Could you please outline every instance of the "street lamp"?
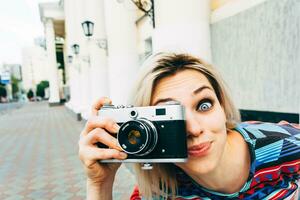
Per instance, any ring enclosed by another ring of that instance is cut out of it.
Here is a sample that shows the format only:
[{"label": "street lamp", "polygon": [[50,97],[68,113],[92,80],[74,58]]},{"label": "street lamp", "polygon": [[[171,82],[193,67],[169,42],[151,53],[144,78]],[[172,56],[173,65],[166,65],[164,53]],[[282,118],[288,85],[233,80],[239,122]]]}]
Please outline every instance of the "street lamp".
[{"label": "street lamp", "polygon": [[78,55],[80,50],[80,46],[78,44],[74,44],[71,46],[72,52],[76,55]]},{"label": "street lamp", "polygon": [[73,60],[73,56],[72,55],[68,55],[67,60],[68,58],[68,63],[70,63],[71,64]]},{"label": "street lamp", "polygon": [[[83,30],[84,34],[88,39],[89,41],[93,35],[94,29],[94,23],[90,21],[87,20],[81,23]],[[107,39],[105,38],[98,38],[100,39],[95,39],[95,42],[97,46],[101,49],[107,50]]]},{"label": "street lamp", "polygon": [[94,23],[90,21],[85,21],[81,23],[84,33],[86,37],[91,37],[93,35],[94,27]]}]

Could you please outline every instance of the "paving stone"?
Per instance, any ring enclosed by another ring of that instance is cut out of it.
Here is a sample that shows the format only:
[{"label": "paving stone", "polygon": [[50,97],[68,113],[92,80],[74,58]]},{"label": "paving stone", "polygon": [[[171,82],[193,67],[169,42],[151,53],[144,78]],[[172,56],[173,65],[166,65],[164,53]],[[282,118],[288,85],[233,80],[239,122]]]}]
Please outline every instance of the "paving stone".
[{"label": "paving stone", "polygon": [[66,192],[61,192],[63,193],[59,193],[53,197],[53,200],[59,200],[68,199],[72,197],[73,195],[73,194]]},{"label": "paving stone", "polygon": [[74,196],[69,199],[71,200],[84,200],[86,198],[83,196]]},{"label": "paving stone", "polygon": [[29,193],[31,194],[27,194],[27,197],[34,199],[41,199],[47,195],[48,191],[46,190],[40,189],[42,190],[34,190],[36,191]]},{"label": "paving stone", "polygon": [[[85,181],[85,177],[81,162],[78,158],[78,144],[79,134],[84,126],[84,122],[78,122],[69,112],[64,106],[53,107],[49,107],[47,102],[27,103],[20,108],[11,111],[5,114],[0,113],[0,199],[7,200],[11,199],[15,200],[22,199],[30,200],[51,199],[74,200],[85,199],[86,195]],[[133,189],[135,181],[131,170],[123,165],[118,172],[114,186],[113,198],[118,200],[127,199]]]},{"label": "paving stone", "polygon": [[4,198],[6,200],[25,200],[25,197],[20,195],[15,194]]}]

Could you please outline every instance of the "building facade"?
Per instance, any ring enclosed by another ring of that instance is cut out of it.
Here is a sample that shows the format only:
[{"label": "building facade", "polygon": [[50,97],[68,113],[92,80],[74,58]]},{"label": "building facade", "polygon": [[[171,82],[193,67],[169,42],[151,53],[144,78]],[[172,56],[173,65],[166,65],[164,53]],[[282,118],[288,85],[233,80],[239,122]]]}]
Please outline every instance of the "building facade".
[{"label": "building facade", "polygon": [[45,49],[39,46],[34,46],[30,47],[27,47],[23,48],[22,53],[22,71],[23,83],[23,87],[26,92],[30,90],[30,89],[34,91],[35,91],[36,87],[41,81],[48,80],[48,74],[47,69],[48,71],[47,64],[48,66],[46,51],[45,53]]},{"label": "building facade", "polygon": [[1,65],[0,66],[0,85],[2,85],[2,87],[5,87],[7,93],[7,97],[4,99],[0,100],[0,102],[5,101],[3,102],[8,102],[13,100],[20,99],[21,95],[22,83],[22,72],[21,65],[17,64],[3,64]]},{"label": "building facade", "polygon": [[[298,119],[300,110],[300,89],[299,76],[300,28],[300,7],[296,0],[211,0],[166,0],[162,1],[154,0],[91,0],[87,1],[79,0],[62,0],[58,3],[44,3],[40,4],[41,19],[45,26],[45,37],[46,37],[50,86],[50,103],[58,103],[60,99],[60,87],[69,88],[70,99],[66,105],[77,114],[87,119],[92,102],[102,96],[108,96],[112,99],[114,104],[126,104],[129,92],[141,63],[149,54],[161,51],[186,52],[202,58],[215,65],[219,70],[228,84],[238,108],[248,115],[252,112],[267,115],[277,114]],[[57,36],[64,40],[61,50],[61,55],[64,59],[64,74],[65,79],[63,86],[59,84],[57,68],[58,59]]]}]

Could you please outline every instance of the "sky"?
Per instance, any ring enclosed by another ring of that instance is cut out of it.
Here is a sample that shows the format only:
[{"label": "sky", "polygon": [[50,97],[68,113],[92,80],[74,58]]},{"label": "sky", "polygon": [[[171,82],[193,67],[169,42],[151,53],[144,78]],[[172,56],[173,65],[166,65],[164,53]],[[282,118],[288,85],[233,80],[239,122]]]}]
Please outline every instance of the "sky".
[{"label": "sky", "polygon": [[54,2],[58,0],[10,0],[8,1],[2,1],[0,5],[0,66],[4,63],[11,64],[22,64],[22,48],[28,46],[34,46],[34,38],[39,37],[43,37],[44,33],[43,23],[40,20],[38,4],[44,2]]}]

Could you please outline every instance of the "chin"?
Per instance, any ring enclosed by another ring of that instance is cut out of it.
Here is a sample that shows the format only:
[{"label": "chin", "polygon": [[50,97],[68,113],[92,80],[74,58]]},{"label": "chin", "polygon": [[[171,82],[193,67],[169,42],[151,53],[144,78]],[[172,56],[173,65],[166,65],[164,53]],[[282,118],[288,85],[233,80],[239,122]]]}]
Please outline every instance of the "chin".
[{"label": "chin", "polygon": [[177,163],[176,165],[186,172],[188,174],[192,173],[193,174],[207,174],[211,172],[216,168],[216,164],[210,159],[209,159],[190,158],[189,158],[187,162],[185,163]]}]

